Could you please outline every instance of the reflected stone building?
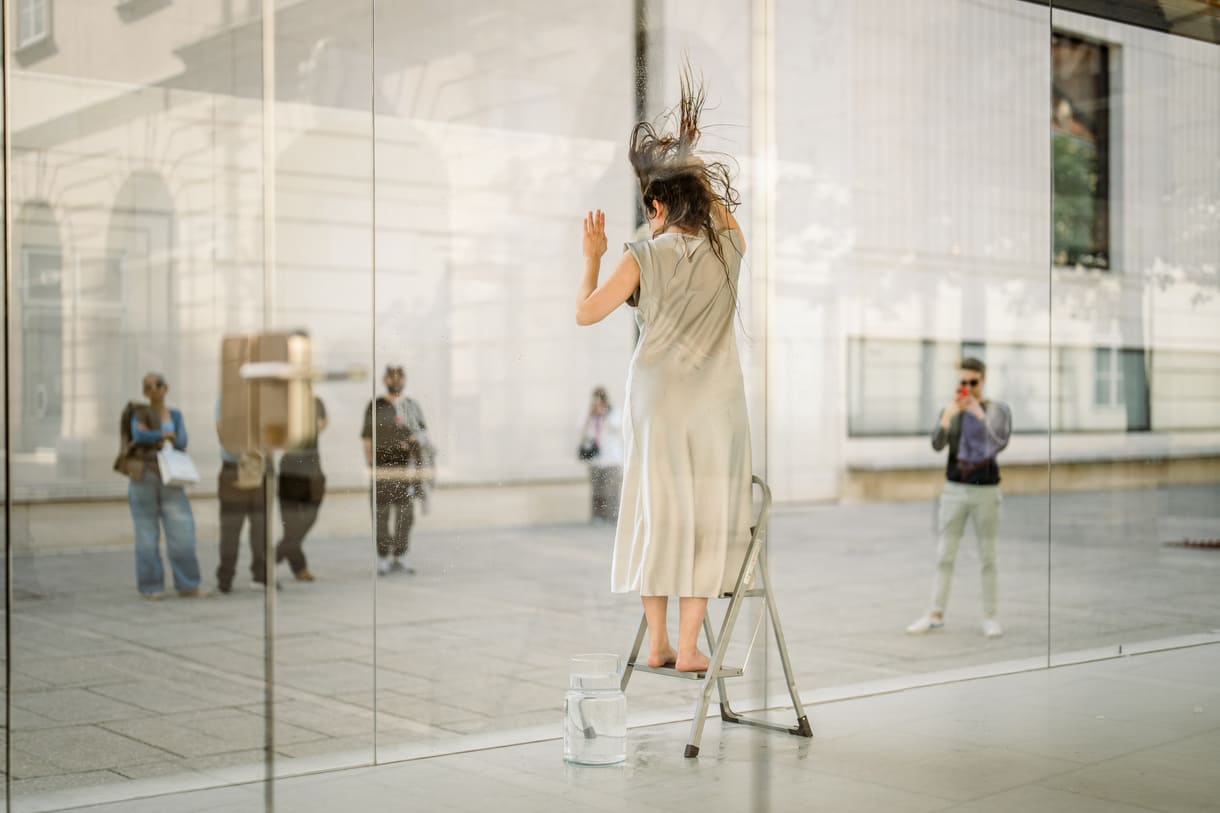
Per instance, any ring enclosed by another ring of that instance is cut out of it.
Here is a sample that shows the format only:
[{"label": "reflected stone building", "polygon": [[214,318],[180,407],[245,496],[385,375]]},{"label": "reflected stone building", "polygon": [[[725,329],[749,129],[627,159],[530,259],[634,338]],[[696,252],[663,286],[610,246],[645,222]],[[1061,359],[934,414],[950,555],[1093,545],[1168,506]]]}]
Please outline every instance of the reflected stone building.
[{"label": "reflected stone building", "polygon": [[[308,329],[323,367],[407,365],[410,389],[431,416],[446,486],[578,481],[572,431],[591,385],[606,384],[619,399],[635,333],[627,312],[595,331],[577,332],[569,314],[579,256],[574,223],[585,208],[606,207],[617,239],[630,235],[636,214],[623,146],[636,104],[632,9],[577,3],[559,26],[530,24],[553,11],[546,3],[470,16],[445,4],[382,4],[371,42],[370,4],[286,3],[277,18],[275,102],[263,99],[257,3],[103,4],[60,0],[31,17],[10,78],[13,217],[13,496],[25,502],[120,496],[124,484],[110,472],[118,413],[146,369],[163,370],[187,416],[201,470],[213,470],[219,454],[211,429],[221,335],[268,326]],[[1220,225],[1220,174],[1213,135],[1220,127],[1220,52],[1209,44],[1060,12],[1055,35],[1072,47],[1048,62],[1044,8],[1012,0],[939,3],[934,14],[870,1],[827,15],[805,4],[781,2],[771,119],[759,119],[744,76],[725,67],[749,59],[736,32],[747,16],[678,2],[652,5],[650,108],[669,98],[683,52],[705,68],[718,124],[707,144],[742,158],[743,222],[759,228],[751,157],[763,137],[776,144],[770,239],[752,238],[743,344],[749,364],[758,461],[782,500],[927,496],[937,487],[939,463],[924,437],[953,385],[955,359],[968,352],[989,362],[988,392],[1012,403],[1018,436],[1007,454],[1011,489],[1045,490],[1048,430],[1067,486],[1216,479],[1220,447]],[[320,387],[332,418],[323,451],[335,487],[363,487],[357,423],[372,381]],[[1052,160],[1084,149],[1092,182],[1084,215],[1060,207],[1074,192],[1051,188]],[[264,274],[263,129],[275,128],[274,272]],[[1052,218],[1099,244],[1066,250],[1045,227]],[[505,40],[508,23],[538,35]]]}]

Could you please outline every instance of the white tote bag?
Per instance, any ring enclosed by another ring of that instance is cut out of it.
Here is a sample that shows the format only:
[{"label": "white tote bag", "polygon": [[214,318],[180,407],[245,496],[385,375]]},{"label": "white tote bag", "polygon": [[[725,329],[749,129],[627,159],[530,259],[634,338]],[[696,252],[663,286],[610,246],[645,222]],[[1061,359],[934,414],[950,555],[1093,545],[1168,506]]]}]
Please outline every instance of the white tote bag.
[{"label": "white tote bag", "polygon": [[157,452],[157,459],[163,484],[170,487],[182,487],[195,484],[200,480],[198,471],[190,456],[184,451],[177,450],[168,443]]}]

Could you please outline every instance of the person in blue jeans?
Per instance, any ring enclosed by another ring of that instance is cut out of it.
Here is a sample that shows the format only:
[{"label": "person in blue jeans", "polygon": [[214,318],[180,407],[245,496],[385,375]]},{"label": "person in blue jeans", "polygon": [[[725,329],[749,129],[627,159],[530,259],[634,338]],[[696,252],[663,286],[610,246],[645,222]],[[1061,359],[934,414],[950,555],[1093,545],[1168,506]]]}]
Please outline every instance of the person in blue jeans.
[{"label": "person in blue jeans", "polygon": [[164,596],[164,572],[159,547],[160,529],[164,524],[167,550],[175,588],[179,596],[190,598],[202,596],[200,569],[196,554],[195,526],[190,503],[183,488],[164,486],[157,461],[157,452],[167,441],[182,452],[187,448],[188,436],[181,411],[166,405],[168,386],[161,374],[149,373],[143,378],[143,392],[149,403],[134,410],[130,420],[131,456],[143,463],[138,477],[133,475],[129,484],[129,502],[135,533],[135,557],[137,586],[142,597],[156,601]]}]

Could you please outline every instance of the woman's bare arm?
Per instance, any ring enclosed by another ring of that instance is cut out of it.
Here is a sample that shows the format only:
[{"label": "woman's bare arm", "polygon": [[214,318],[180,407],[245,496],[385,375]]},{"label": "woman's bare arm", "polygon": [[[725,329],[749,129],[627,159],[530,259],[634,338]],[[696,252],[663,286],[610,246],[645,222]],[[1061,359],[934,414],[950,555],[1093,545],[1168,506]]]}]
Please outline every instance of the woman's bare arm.
[{"label": "woman's bare arm", "polygon": [[588,213],[584,220],[582,245],[585,261],[577,299],[576,320],[579,325],[591,325],[601,321],[626,301],[639,286],[640,278],[640,267],[634,257],[628,252],[619,260],[614,270],[604,283],[599,284],[601,259],[607,248],[604,213],[600,210]]},{"label": "woman's bare arm", "polygon": [[743,255],[746,249],[746,241],[744,233],[732,213],[718,200],[714,200],[712,206],[712,219],[717,229],[722,231],[729,230],[736,230],[739,234],[741,238],[742,248]]}]

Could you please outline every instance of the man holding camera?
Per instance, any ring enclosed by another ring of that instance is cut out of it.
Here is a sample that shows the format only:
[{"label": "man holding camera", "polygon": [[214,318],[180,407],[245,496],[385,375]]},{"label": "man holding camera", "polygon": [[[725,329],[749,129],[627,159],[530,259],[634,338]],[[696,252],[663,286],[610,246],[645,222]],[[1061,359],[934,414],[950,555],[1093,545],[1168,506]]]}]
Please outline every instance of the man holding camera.
[{"label": "man holding camera", "polygon": [[1004,633],[995,617],[997,605],[996,534],[1001,502],[1000,473],[995,457],[1007,446],[1011,432],[1011,411],[1005,403],[984,398],[985,365],[979,359],[967,358],[960,363],[959,387],[954,398],[944,408],[932,437],[932,445],[935,452],[949,446],[945,487],[939,502],[937,525],[939,535],[937,571],[930,610],[906,628],[907,634],[922,634],[943,628],[945,610],[949,596],[955,561],[967,520],[972,522],[977,541],[981,566],[983,605],[982,633],[987,638],[997,638]]}]

